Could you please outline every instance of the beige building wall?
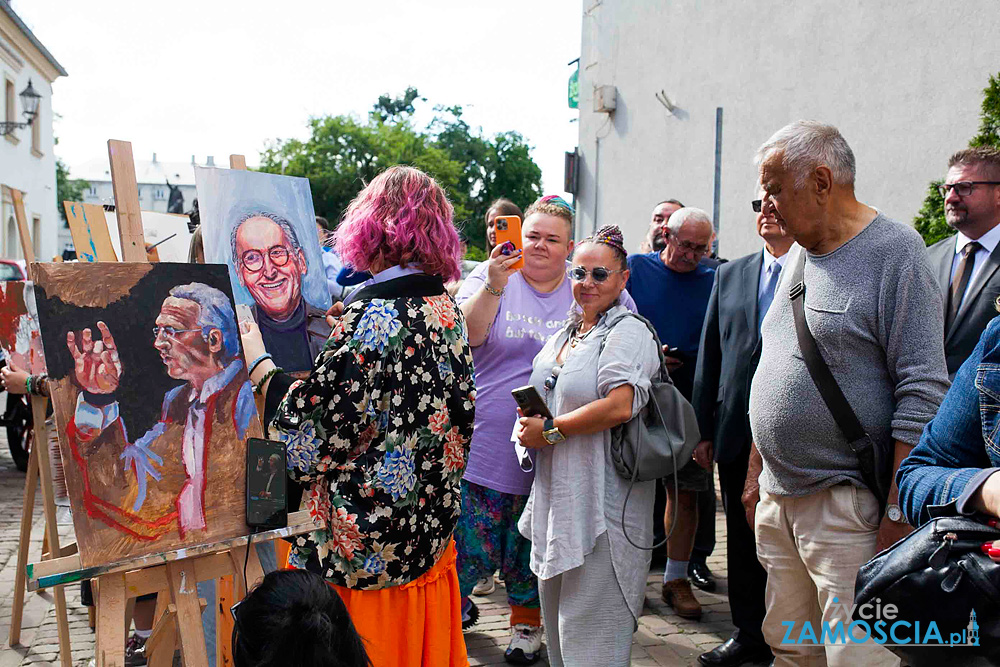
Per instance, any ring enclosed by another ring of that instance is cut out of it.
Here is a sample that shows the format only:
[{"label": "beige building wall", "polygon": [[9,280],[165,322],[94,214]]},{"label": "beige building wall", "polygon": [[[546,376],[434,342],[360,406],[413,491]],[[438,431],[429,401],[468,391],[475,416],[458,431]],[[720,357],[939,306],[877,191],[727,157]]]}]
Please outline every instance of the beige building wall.
[{"label": "beige building wall", "polygon": [[[1000,73],[1000,4],[995,0],[966,0],[950,3],[910,0],[824,2],[760,2],[584,0],[580,84],[580,184],[577,198],[579,238],[606,222],[622,225],[629,251],[636,250],[646,230],[654,203],[672,197],[712,213],[714,192],[716,107],[723,107],[720,215],[720,254],[731,259],[758,249],[750,205],[757,177],[752,160],[757,147],[785,123],[805,117],[838,125],[855,152],[858,166],[858,198],[899,220],[910,222],[922,203],[929,181],[944,175],[949,154],[965,146],[978,129],[981,94],[990,74]],[[592,111],[594,87],[615,85],[617,109],[611,114]],[[671,113],[654,96],[662,90],[677,108]]]}]

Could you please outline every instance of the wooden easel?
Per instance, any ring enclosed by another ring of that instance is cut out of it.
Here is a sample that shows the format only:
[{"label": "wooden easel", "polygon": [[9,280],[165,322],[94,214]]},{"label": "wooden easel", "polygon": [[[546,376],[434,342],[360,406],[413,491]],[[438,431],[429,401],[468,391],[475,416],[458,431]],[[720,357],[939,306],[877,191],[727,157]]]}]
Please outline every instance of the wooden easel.
[{"label": "wooden easel", "polygon": [[[11,619],[8,643],[12,648],[20,643],[26,587],[26,572],[36,491],[39,479],[41,483],[45,528],[42,559],[56,558],[75,552],[75,544],[65,549],[60,547],[48,446],[48,432],[46,421],[48,399],[43,396],[30,396],[32,412],[34,438],[29,458],[21,520]],[[59,642],[60,663],[65,667],[71,667],[72,659],[65,593],[63,586],[56,586],[53,592]],[[27,269],[28,279],[33,279],[32,264],[35,259],[23,203],[23,192],[9,187],[11,194],[21,245]]]},{"label": "wooden easel", "polygon": [[[202,605],[197,595],[196,582],[232,575],[236,597],[245,597],[244,566],[246,573],[246,583],[251,585],[264,576],[256,551],[250,544],[299,534],[323,528],[306,511],[289,514],[287,527],[251,536],[242,536],[214,544],[183,549],[96,567],[83,568],[78,554],[28,565],[28,590],[62,585],[87,578],[95,580],[95,602],[97,609],[97,627],[96,660],[98,667],[122,667],[127,632],[126,610],[129,600],[145,594],[158,593],[153,634],[147,642],[149,663],[152,667],[169,666],[177,639],[186,667],[205,667],[208,661],[201,620]],[[123,262],[146,262],[146,255],[131,144],[111,139],[108,143]]]}]

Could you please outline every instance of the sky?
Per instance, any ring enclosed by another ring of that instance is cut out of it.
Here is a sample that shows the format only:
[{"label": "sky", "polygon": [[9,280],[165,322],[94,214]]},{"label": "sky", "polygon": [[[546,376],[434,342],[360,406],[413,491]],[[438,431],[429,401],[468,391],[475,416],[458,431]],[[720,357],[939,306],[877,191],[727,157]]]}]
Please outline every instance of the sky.
[{"label": "sky", "polygon": [[543,173],[544,192],[562,193],[564,152],[577,146],[577,112],[567,107],[567,81],[574,68],[567,64],[579,56],[582,8],[579,0],[512,0],[502,3],[467,0],[348,2],[179,0],[169,3],[104,0],[89,3],[60,0],[12,0],[15,11],[70,75],[55,81],[53,95],[57,155],[71,167],[107,154],[106,139],[131,140],[135,158],[182,161],[214,155],[217,164],[228,165],[228,154],[243,153],[252,167],[269,139],[308,138],[307,120],[313,115],[366,114],[381,93],[397,95],[413,85],[428,101],[418,108],[417,124],[430,120],[433,104],[464,105],[468,123],[490,134],[513,130],[525,136]]}]

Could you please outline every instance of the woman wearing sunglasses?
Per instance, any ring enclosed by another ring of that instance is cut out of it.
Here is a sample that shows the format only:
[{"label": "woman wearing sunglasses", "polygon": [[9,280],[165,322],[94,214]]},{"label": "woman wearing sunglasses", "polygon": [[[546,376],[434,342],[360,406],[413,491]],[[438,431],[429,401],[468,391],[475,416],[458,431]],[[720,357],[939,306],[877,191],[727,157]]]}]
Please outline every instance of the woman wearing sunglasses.
[{"label": "woman wearing sunglasses", "polygon": [[[660,364],[655,341],[645,324],[629,314],[620,301],[629,274],[620,229],[607,225],[577,245],[569,272],[576,309],[568,324],[548,341],[534,360],[530,382],[543,397],[554,419],[520,418],[515,433],[523,446],[537,450],[533,488],[519,523],[520,532],[531,541],[531,570],[537,575],[551,666],[629,665],[632,637],[642,607],[651,554],[631,546],[622,531],[622,513],[630,483],[618,476],[609,455],[610,430],[632,418],[647,402],[652,379]],[[637,543],[651,543],[654,481],[634,484],[625,515],[629,537]]]}]

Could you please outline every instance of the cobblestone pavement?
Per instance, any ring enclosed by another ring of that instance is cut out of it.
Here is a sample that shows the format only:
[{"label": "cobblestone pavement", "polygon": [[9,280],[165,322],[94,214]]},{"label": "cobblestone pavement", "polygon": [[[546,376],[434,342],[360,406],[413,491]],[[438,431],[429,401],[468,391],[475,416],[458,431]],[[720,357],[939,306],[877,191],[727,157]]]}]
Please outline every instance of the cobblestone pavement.
[{"label": "cobblestone pavement", "polygon": [[[655,570],[649,575],[646,597],[646,606],[633,642],[632,666],[680,666],[697,664],[697,656],[728,638],[733,630],[727,595],[725,525],[720,502],[717,517],[717,546],[708,564],[719,579],[717,592],[711,594],[694,590],[704,608],[703,620],[696,622],[680,619],[660,599],[662,570]],[[16,470],[9,455],[5,439],[0,434],[0,637],[0,667],[58,665],[58,642],[53,599],[49,592],[27,594],[22,628],[21,645],[11,648],[8,643],[20,521],[25,475]],[[476,599],[481,611],[480,623],[465,633],[471,665],[505,665],[503,654],[509,640],[508,609],[502,584],[498,584],[496,592],[487,597]],[[93,655],[94,636],[88,625],[86,608],[80,604],[79,586],[70,586],[66,591],[74,666],[85,666]],[[43,527],[40,491],[36,498],[29,561],[40,558]],[[59,526],[63,544],[72,539],[72,526]]]}]

